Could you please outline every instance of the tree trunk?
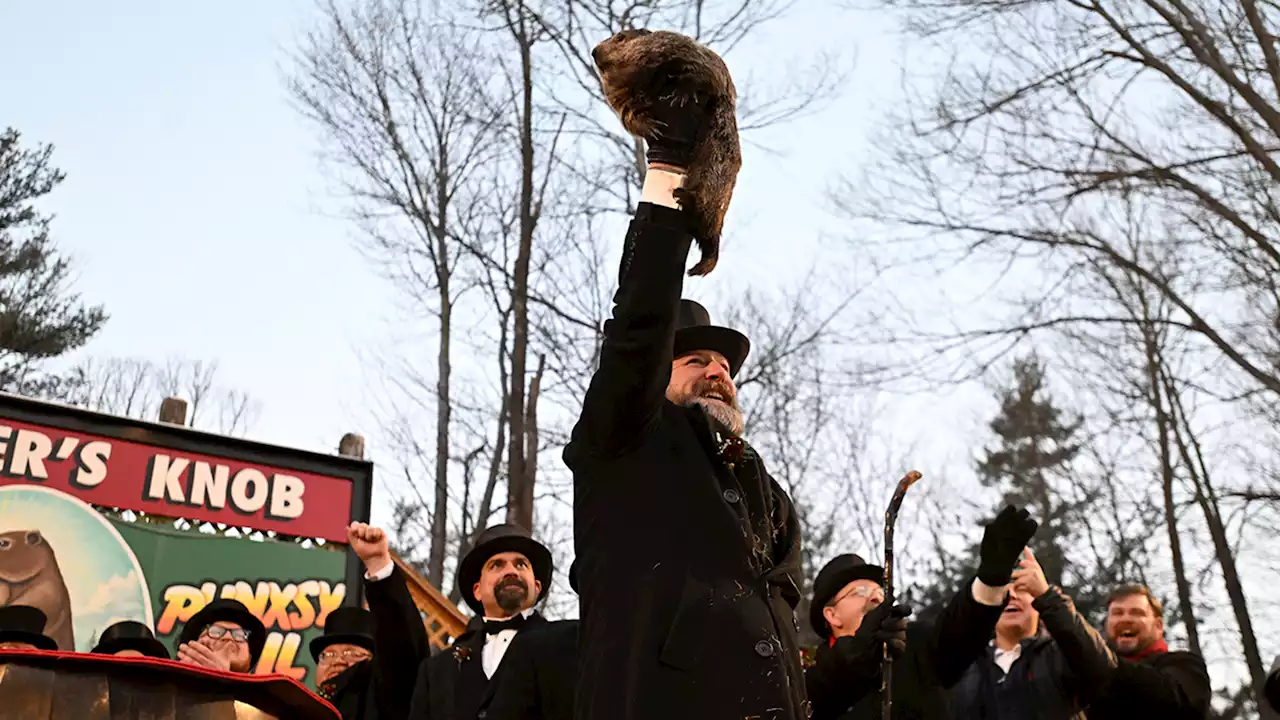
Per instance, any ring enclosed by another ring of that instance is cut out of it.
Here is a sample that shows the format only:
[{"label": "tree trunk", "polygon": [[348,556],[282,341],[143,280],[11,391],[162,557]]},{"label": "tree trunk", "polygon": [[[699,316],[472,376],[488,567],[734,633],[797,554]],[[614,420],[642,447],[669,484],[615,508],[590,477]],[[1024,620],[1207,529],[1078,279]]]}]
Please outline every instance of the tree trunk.
[{"label": "tree trunk", "polygon": [[1191,429],[1189,419],[1181,405],[1174,382],[1166,371],[1163,375],[1166,394],[1177,421],[1173,428],[1181,456],[1196,489],[1195,500],[1202,510],[1214,547],[1215,557],[1222,570],[1224,582],[1238,626],[1245,658],[1260,715],[1265,720],[1277,720],[1280,715],[1271,709],[1264,696],[1267,673],[1258,645],[1229,537],[1221,517],[1219,504],[1204,460],[1199,441]]},{"label": "tree trunk", "polygon": [[513,273],[512,294],[513,326],[508,421],[510,425],[508,465],[508,521],[532,530],[532,505],[524,500],[532,495],[532,487],[526,491],[523,486],[528,478],[526,451],[525,406],[526,359],[528,343],[528,278],[535,219],[533,209],[534,140],[532,123],[533,105],[533,88],[531,58],[531,44],[526,27],[527,21],[523,8],[519,8],[512,31],[520,50],[522,81],[522,106],[520,122],[521,169],[520,220],[520,240]]},{"label": "tree trunk", "polygon": [[436,223],[433,229],[437,255],[435,264],[440,308],[440,326],[437,365],[436,402],[437,416],[436,420],[435,493],[430,532],[430,548],[427,567],[427,580],[438,588],[443,583],[445,558],[447,546],[449,439],[451,416],[451,325],[452,303],[450,292],[450,274],[447,217],[449,199],[448,192],[447,164],[442,164],[441,173],[445,175],[437,180]]},{"label": "tree trunk", "polygon": [[1187,633],[1188,648],[1194,653],[1203,657],[1198,632],[1198,626],[1192,602],[1191,589],[1186,572],[1178,529],[1173,491],[1175,477],[1170,448],[1170,424],[1161,387],[1159,366],[1161,362],[1160,352],[1153,336],[1156,330],[1148,323],[1142,329],[1147,358],[1148,384],[1148,399],[1155,414],[1160,461],[1165,521],[1170,545],[1171,557],[1183,623]]},{"label": "tree trunk", "polygon": [[[506,446],[506,400],[505,394],[498,406],[496,433],[488,476],[476,516],[472,532],[461,537],[458,546],[457,560],[458,564],[474,544],[474,541],[487,526],[492,512],[493,500],[501,471],[503,453]],[[500,378],[500,386],[505,388],[507,378],[504,352],[506,340],[506,319],[504,315],[502,322],[499,343],[498,359]],[[448,596],[451,602],[457,604],[462,597],[456,581]]]},{"label": "tree trunk", "polygon": [[532,529],[534,501],[534,490],[536,483],[538,448],[539,437],[538,431],[537,407],[541,382],[545,367],[545,355],[539,355],[537,369],[530,383],[527,402],[525,430],[526,438],[525,456],[527,461],[525,477],[521,489],[520,505],[528,509],[528,527]]}]

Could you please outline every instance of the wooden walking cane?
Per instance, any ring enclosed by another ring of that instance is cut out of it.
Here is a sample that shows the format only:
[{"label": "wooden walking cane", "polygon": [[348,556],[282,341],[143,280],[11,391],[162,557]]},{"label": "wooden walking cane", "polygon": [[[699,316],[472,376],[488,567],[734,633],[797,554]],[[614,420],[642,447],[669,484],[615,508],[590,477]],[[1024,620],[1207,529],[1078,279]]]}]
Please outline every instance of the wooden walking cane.
[{"label": "wooden walking cane", "polygon": [[[884,603],[891,608],[894,601],[893,568],[893,539],[897,516],[907,490],[923,476],[919,471],[911,470],[899,482],[885,514],[884,547]],[[887,643],[883,649],[881,694],[882,706],[882,720],[891,720],[892,702],[891,692],[893,659]]]}]

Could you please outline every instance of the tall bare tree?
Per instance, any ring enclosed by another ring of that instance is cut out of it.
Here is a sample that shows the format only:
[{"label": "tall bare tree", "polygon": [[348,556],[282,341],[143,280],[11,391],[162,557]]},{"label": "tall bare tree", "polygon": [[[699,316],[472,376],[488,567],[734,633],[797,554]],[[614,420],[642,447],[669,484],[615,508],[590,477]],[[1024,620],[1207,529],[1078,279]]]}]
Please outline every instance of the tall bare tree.
[{"label": "tall bare tree", "polygon": [[[1248,408],[1243,399],[1280,398],[1274,328],[1280,312],[1280,228],[1275,189],[1280,173],[1273,151],[1280,137],[1280,68],[1274,38],[1280,15],[1272,5],[1246,0],[1030,3],[1013,0],[980,3],[946,0],[922,4],[890,0],[879,4],[904,11],[909,28],[952,66],[911,98],[889,152],[861,188],[846,185],[837,202],[851,216],[893,228],[897,237],[927,243],[932,262],[959,262],[986,272],[1009,313],[981,326],[960,317],[917,333],[946,353],[962,348],[978,371],[1026,337],[1064,336],[1079,350],[1078,335],[1124,326],[1128,333],[1128,368],[1148,377],[1141,385],[1160,408],[1153,425],[1170,457],[1146,459],[1186,490],[1203,519],[1237,627],[1255,695],[1265,673],[1230,541],[1220,484],[1231,459],[1208,444],[1209,427],[1196,413],[1193,397],[1225,403],[1238,416]],[[1098,304],[1096,293],[1080,291],[1101,278],[1121,279],[1166,309],[1156,316],[1129,313],[1117,302]],[[1178,369],[1151,353],[1142,328],[1179,333],[1178,347],[1195,365]],[[1150,232],[1141,248],[1130,243],[1133,217],[1144,217]],[[1164,367],[1151,382],[1151,362]]]},{"label": "tall bare tree", "polygon": [[[414,311],[434,316],[438,327],[433,398],[435,414],[434,481],[427,579],[438,585],[443,581],[448,521],[454,308],[469,282],[462,272],[467,215],[484,186],[477,176],[481,166],[501,159],[499,143],[504,101],[486,73],[486,48],[480,37],[413,0],[373,0],[346,9],[331,1],[323,6],[323,27],[308,34],[299,56],[299,67],[290,87],[303,112],[320,128],[364,232],[363,248],[406,298]],[[421,375],[411,371],[408,383],[421,383]]]},{"label": "tall bare tree", "polygon": [[[417,314],[429,314],[432,326],[424,342],[437,342],[435,368],[429,370],[415,354],[379,364],[385,381],[383,423],[409,486],[402,513],[406,546],[427,545],[427,578],[443,585],[449,553],[465,554],[475,534],[497,514],[531,528],[568,508],[568,477],[546,459],[557,456],[593,368],[615,274],[609,264],[617,212],[639,187],[642,146],[625,134],[604,103],[588,53],[597,42],[636,22],[686,28],[725,51],[786,8],[772,0],[739,3],[680,0],[658,9],[645,2],[481,0],[448,6],[411,0],[326,0],[319,29],[304,39],[291,88],[304,113],[318,124],[345,194],[353,199],[369,252]],[[824,66],[815,83],[790,83],[785,92],[754,102],[747,88],[742,105],[747,130],[799,116],[834,94],[835,66]],[[419,440],[425,414],[434,415],[434,442]],[[432,491],[420,491],[418,477],[434,474]],[[428,38],[453,37],[443,48],[425,47]],[[405,339],[404,349],[424,343],[421,333]]]}]

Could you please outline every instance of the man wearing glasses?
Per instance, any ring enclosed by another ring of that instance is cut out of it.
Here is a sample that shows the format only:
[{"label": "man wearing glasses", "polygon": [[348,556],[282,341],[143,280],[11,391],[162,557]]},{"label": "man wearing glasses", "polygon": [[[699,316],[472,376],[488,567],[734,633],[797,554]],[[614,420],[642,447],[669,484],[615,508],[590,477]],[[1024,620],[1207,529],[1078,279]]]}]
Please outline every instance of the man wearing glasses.
[{"label": "man wearing glasses", "polygon": [[809,616],[811,626],[823,641],[816,652],[816,664],[806,671],[805,682],[814,720],[853,720],[880,718],[881,663],[886,647],[896,659],[892,689],[894,717],[946,717],[946,699],[943,690],[955,684],[984,651],[1007,601],[1007,587],[1020,554],[1039,526],[1025,510],[1007,507],[986,527],[980,551],[980,565],[976,577],[955,595],[932,626],[907,625],[908,607],[884,605],[884,570],[855,555],[839,555],[822,568],[815,581]]},{"label": "man wearing glasses", "polygon": [[229,672],[252,673],[265,645],[266,632],[262,622],[243,604],[233,599],[218,599],[209,603],[186,622],[180,635],[177,656],[181,662]]},{"label": "man wearing glasses", "polygon": [[421,617],[408,590],[404,576],[391,559],[387,535],[382,529],[357,522],[348,526],[348,544],[365,566],[364,583],[368,608],[343,607],[330,612],[324,621],[325,635],[312,640],[309,648],[316,663],[316,691],[337,708],[344,720],[403,720],[408,714],[418,667],[428,653],[428,641]]}]

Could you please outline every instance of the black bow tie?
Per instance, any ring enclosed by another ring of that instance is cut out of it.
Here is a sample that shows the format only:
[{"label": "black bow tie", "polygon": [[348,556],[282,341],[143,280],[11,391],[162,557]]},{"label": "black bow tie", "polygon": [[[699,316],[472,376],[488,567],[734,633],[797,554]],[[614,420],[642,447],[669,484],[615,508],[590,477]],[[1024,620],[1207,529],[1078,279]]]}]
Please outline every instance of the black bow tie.
[{"label": "black bow tie", "polygon": [[501,632],[505,630],[519,630],[526,620],[523,614],[518,614],[508,619],[500,621],[484,620],[484,626],[485,632],[489,635],[493,635]]}]

